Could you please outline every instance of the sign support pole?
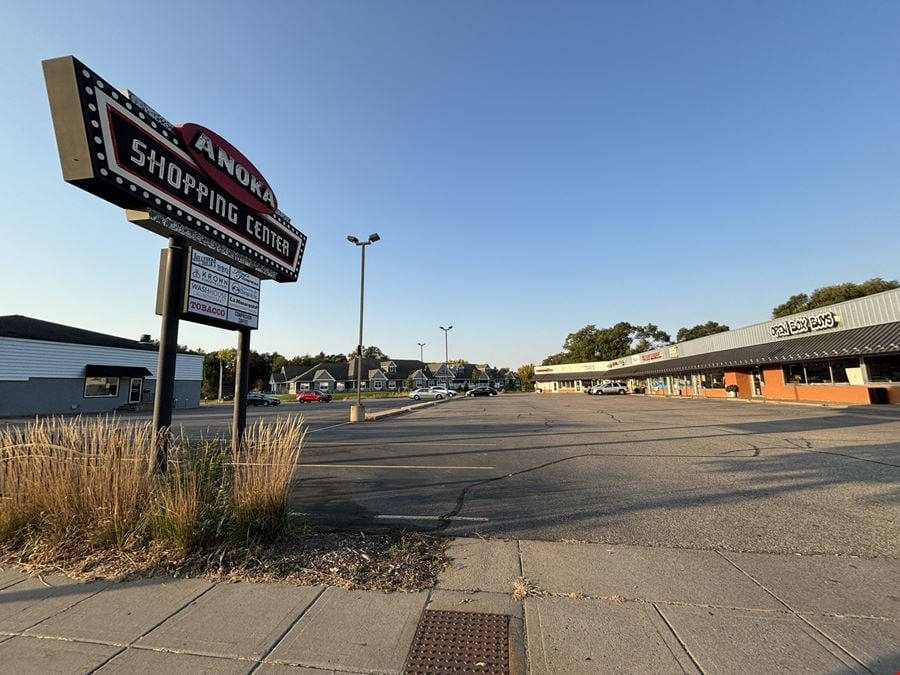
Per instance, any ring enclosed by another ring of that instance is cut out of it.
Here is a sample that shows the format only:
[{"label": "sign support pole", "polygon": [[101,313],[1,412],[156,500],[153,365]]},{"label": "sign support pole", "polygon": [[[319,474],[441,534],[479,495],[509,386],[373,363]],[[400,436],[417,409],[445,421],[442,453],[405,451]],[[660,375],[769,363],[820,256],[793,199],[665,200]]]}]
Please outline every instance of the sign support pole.
[{"label": "sign support pole", "polygon": [[250,353],[250,340],[251,332],[249,328],[239,328],[238,333],[238,346],[236,360],[235,389],[232,429],[232,441],[234,450],[238,450],[242,442],[246,426],[247,408],[247,398],[249,383]]},{"label": "sign support pole", "polygon": [[171,426],[175,384],[179,316],[184,288],[184,258],[185,242],[182,237],[172,236],[169,240],[164,282],[162,316],[153,418],[153,427],[156,433],[156,451],[155,466],[157,471],[165,473],[168,459],[168,430]]}]

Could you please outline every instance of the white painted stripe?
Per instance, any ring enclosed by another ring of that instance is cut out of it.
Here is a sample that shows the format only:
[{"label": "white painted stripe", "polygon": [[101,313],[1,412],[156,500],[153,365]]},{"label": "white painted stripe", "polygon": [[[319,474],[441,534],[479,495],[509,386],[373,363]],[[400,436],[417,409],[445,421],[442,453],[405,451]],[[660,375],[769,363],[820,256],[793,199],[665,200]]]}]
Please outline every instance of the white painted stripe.
[{"label": "white painted stripe", "polygon": [[[473,447],[494,447],[499,444],[495,443],[452,442],[448,441],[417,440],[411,441],[380,442],[378,447],[388,447],[426,444],[430,446],[448,445],[452,446]],[[373,444],[370,442],[362,443],[352,443],[328,442],[322,441],[318,447],[338,448],[365,447],[369,447]],[[343,426],[348,423],[338,425],[334,426]],[[320,431],[324,429],[317,429],[316,431]],[[313,434],[313,431],[308,432]]]},{"label": "white painted stripe", "polygon": [[344,426],[351,424],[348,422],[336,424],[329,426],[316,429],[310,429],[306,432],[309,434],[315,433]]},{"label": "white painted stripe", "polygon": [[[376,519],[414,520],[439,520],[443,517],[435,515],[422,515],[418,516],[414,515],[388,514],[377,514],[372,517]],[[477,522],[487,522],[491,519],[482,517],[474,517],[455,516],[445,519],[448,520],[468,521]],[[293,516],[309,516],[314,514],[307,512],[292,512],[288,515]]]},{"label": "white painted stripe", "polygon": [[305,463],[301,462],[299,466],[317,468],[354,468],[377,469],[424,469],[447,470],[493,470],[494,466],[449,466],[427,465],[396,465],[378,464],[374,465],[360,464],[353,464]]}]

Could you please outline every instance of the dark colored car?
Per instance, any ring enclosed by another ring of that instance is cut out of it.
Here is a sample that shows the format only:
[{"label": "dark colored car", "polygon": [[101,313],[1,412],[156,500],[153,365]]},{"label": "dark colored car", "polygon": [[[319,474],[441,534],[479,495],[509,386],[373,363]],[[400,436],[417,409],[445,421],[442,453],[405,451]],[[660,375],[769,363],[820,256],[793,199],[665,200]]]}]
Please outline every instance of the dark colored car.
[{"label": "dark colored car", "polygon": [[247,396],[247,406],[278,406],[282,402],[277,397],[257,392],[249,392]]},{"label": "dark colored car", "polygon": [[470,390],[465,394],[470,397],[480,396],[493,396],[498,395],[499,391],[493,387],[486,385],[479,385]]},{"label": "dark colored car", "polygon": [[296,394],[296,400],[303,403],[310,402],[317,402],[322,403],[331,401],[332,399],[331,395],[326,392],[316,391],[302,391]]}]

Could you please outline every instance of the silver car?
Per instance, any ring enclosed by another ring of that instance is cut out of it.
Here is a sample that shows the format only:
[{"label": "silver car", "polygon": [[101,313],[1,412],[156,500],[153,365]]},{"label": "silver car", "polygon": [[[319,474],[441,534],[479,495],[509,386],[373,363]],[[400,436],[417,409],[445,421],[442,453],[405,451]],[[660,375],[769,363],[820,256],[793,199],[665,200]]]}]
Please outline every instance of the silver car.
[{"label": "silver car", "polygon": [[413,390],[409,393],[409,398],[416,400],[440,400],[446,398],[448,398],[453,395],[444,387],[438,387],[426,387]]},{"label": "silver car", "polygon": [[607,382],[590,388],[594,391],[592,393],[596,395],[613,394],[619,394],[623,395],[628,393],[627,387],[624,383],[618,382]]}]

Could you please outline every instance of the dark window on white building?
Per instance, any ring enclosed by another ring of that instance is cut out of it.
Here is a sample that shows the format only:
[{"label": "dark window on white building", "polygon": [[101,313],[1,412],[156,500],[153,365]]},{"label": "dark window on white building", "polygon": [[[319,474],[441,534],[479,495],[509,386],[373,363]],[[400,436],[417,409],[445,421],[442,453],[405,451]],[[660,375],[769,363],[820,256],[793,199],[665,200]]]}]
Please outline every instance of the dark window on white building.
[{"label": "dark window on white building", "polygon": [[118,377],[85,377],[84,398],[95,397],[118,397],[119,379]]},{"label": "dark window on white building", "polygon": [[868,369],[869,382],[900,382],[900,355],[891,355],[893,356],[870,357],[866,357],[865,361]]}]

